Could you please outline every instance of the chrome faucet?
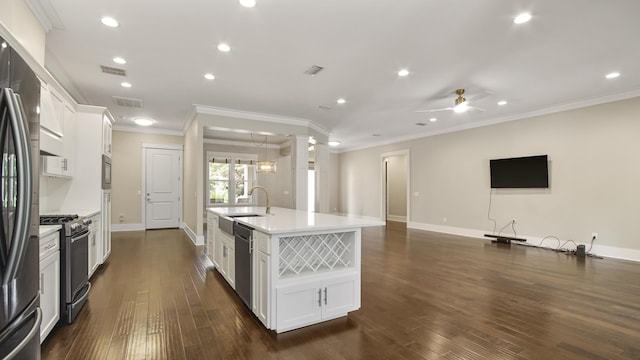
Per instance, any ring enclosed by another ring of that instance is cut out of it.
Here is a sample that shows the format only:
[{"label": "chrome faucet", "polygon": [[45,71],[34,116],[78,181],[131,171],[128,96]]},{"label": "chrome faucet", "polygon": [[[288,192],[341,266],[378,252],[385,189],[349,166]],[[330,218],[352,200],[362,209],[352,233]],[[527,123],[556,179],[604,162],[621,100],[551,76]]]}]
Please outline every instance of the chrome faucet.
[{"label": "chrome faucet", "polygon": [[271,209],[269,200],[269,196],[268,192],[264,187],[260,186],[254,186],[249,190],[248,195],[252,195],[252,193],[254,190],[255,189],[261,189],[265,192],[266,196],[266,213],[267,215],[271,214],[270,209]]}]

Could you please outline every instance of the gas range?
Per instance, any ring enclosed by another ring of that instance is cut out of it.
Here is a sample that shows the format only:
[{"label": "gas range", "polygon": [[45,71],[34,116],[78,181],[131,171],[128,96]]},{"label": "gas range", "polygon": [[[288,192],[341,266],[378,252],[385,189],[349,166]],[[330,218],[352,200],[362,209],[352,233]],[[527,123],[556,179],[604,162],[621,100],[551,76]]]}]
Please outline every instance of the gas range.
[{"label": "gas range", "polygon": [[62,225],[64,230],[64,236],[71,236],[88,230],[88,226],[92,221],[76,214],[61,214],[59,215],[40,215],[40,225]]}]

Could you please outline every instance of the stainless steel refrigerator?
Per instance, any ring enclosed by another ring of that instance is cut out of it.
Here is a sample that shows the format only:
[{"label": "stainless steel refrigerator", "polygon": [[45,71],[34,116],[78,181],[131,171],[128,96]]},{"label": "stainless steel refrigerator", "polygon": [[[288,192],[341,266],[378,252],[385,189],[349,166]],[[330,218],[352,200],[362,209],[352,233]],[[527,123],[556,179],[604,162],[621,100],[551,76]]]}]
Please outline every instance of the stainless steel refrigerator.
[{"label": "stainless steel refrigerator", "polygon": [[0,172],[0,359],[40,359],[40,324],[42,317],[39,305],[39,240],[38,236],[39,218],[38,208],[39,130],[39,107],[40,82],[33,72],[20,56],[0,37],[0,152],[2,161]]}]

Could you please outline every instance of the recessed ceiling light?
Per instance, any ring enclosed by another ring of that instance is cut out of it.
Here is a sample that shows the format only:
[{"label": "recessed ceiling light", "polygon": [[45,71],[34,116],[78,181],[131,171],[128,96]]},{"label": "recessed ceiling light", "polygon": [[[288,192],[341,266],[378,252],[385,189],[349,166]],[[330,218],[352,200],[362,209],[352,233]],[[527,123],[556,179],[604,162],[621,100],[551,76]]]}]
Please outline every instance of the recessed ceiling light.
[{"label": "recessed ceiling light", "polygon": [[119,25],[118,21],[111,17],[102,17],[101,21],[104,25],[114,28],[119,26]]},{"label": "recessed ceiling light", "polygon": [[149,126],[153,124],[153,120],[145,118],[138,118],[134,120],[135,123],[140,126]]},{"label": "recessed ceiling light", "polygon": [[239,0],[240,5],[250,8],[255,6],[256,5],[256,1],[254,0]]},{"label": "recessed ceiling light", "polygon": [[340,141],[330,141],[329,140],[328,145],[334,147],[340,145]]},{"label": "recessed ceiling light", "polygon": [[531,20],[532,16],[530,13],[523,13],[516,16],[513,21],[516,24],[523,24]]},{"label": "recessed ceiling light", "polygon": [[204,75],[204,78],[208,80],[214,80],[215,78],[215,76],[213,74],[209,73],[208,73]]},{"label": "recessed ceiling light", "polygon": [[121,86],[126,88],[130,88],[133,86],[129,83],[127,82],[123,82],[122,81]]},{"label": "recessed ceiling light", "polygon": [[121,64],[126,64],[126,60],[124,58],[120,57],[116,57],[114,59],[113,57],[113,61],[116,63]]},{"label": "recessed ceiling light", "polygon": [[339,98],[337,101],[338,104],[342,104],[346,103],[346,100],[343,98]]},{"label": "recessed ceiling light", "polygon": [[402,70],[398,71],[398,76],[403,77],[408,75],[409,73],[410,72],[406,69],[400,69]]},{"label": "recessed ceiling light", "polygon": [[503,100],[501,102],[500,100],[497,104],[497,105],[502,106],[507,104],[507,101]]},{"label": "recessed ceiling light", "polygon": [[608,79],[612,79],[616,78],[620,76],[620,73],[618,72],[613,72],[606,75],[607,80]]},{"label": "recessed ceiling light", "polygon": [[217,47],[218,50],[222,52],[229,52],[231,49],[229,45],[225,43],[220,43]]},{"label": "recessed ceiling light", "polygon": [[429,120],[432,122],[436,122],[437,120],[437,118],[430,118]]}]

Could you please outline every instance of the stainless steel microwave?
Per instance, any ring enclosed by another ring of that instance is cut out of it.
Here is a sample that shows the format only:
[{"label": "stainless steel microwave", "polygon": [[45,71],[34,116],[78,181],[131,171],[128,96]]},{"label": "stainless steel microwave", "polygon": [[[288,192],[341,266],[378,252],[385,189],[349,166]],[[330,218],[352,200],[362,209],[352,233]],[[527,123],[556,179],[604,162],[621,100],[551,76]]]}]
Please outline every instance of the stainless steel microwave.
[{"label": "stainless steel microwave", "polygon": [[105,155],[102,155],[102,189],[111,189],[111,158]]}]

